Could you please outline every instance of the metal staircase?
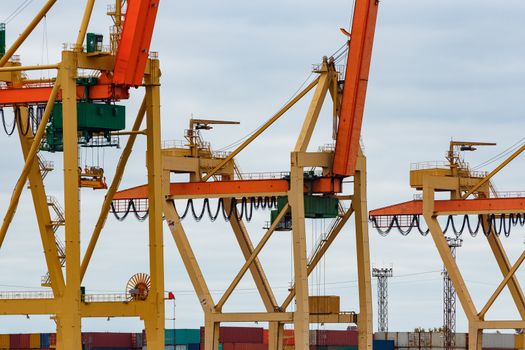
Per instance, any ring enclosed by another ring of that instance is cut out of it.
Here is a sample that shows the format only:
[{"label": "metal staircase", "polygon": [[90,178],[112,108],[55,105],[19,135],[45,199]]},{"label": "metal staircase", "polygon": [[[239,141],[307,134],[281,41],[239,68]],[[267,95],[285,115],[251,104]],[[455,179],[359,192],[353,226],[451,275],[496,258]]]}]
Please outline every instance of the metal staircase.
[{"label": "metal staircase", "polygon": [[[54,196],[47,196],[47,203],[55,215],[52,219],[51,224],[52,229],[55,234],[55,240],[57,248],[59,261],[62,268],[64,267],[66,262],[65,247],[56,234],[57,230],[61,227],[65,225],[64,211]],[[46,275],[42,276],[41,285],[45,287],[51,287],[51,281],[49,272],[47,272]]]}]

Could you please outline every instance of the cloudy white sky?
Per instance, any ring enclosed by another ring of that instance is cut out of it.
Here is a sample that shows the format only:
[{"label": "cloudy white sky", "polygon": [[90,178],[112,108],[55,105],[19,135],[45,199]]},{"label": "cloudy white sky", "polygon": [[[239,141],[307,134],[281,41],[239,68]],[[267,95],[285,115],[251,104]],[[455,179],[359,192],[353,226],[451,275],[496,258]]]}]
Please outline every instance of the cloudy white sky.
[{"label": "cloudy white sky", "polygon": [[[370,209],[413,198],[407,181],[410,162],[442,159],[450,139],[493,141],[499,145],[466,155],[474,166],[523,139],[520,121],[523,115],[525,86],[524,1],[383,0],[380,8],[362,137],[368,162],[368,195]],[[351,17],[352,0],[298,1],[251,1],[227,0],[165,1],[161,3],[152,49],[159,52],[162,68],[162,116],[164,140],[182,139],[190,116],[239,120],[242,125],[218,127],[204,135],[217,150],[249,133],[276,112],[310,74],[311,66],[345,43],[338,27],[347,27]],[[405,331],[418,327],[438,327],[442,322],[442,265],[430,238],[412,234],[406,238],[394,233],[384,239],[371,229],[371,253],[374,264],[393,264],[396,277],[390,281],[390,330]],[[90,293],[123,291],[129,276],[147,270],[147,225],[128,218],[123,224],[110,217],[84,283]],[[0,254],[1,288],[5,290],[37,290],[45,267],[29,192],[25,191],[14,222]],[[243,262],[227,224],[184,221],[215,298],[219,297]],[[74,42],[85,1],[59,1],[46,18],[47,26],[40,25],[19,53],[25,64],[57,62],[62,43]],[[358,310],[353,230],[350,225],[338,239],[313,281],[313,292],[341,295],[343,310]],[[244,172],[288,170],[289,153],[306,110],[303,102],[238,158]],[[501,278],[483,237],[467,238],[458,253],[458,260],[477,305],[480,309]],[[166,289],[174,291],[177,298],[177,327],[199,327],[204,319],[170,234],[165,233]],[[290,281],[290,233],[275,234],[261,259],[278,297],[283,299]],[[4,165],[0,187],[0,212],[4,212],[22,162],[16,137],[0,136]],[[48,317],[0,317],[0,332],[51,332],[54,327]],[[82,245],[85,250],[104,192],[82,191]],[[246,277],[226,310],[263,309],[250,278]],[[84,330],[140,331],[142,324],[136,319],[84,320]],[[145,183],[144,142],[138,144],[121,187]],[[498,190],[520,190],[524,159],[518,159],[496,178]],[[8,24],[8,43],[12,41],[44,1],[36,0]],[[312,142],[313,149],[330,141],[330,106],[326,106]],[[45,158],[56,161],[56,169],[47,179],[48,192],[62,199],[60,154],[44,154]],[[91,31],[107,34],[110,21],[104,14],[108,1],[97,1]],[[515,229],[511,237],[503,240],[513,261],[523,250],[523,230]],[[500,318],[516,316],[508,295],[494,305],[491,317]],[[119,150],[108,150],[98,155],[111,180]],[[261,237],[268,212],[257,215],[249,225],[255,243]],[[137,90],[128,102],[129,124],[143,93]],[[3,3],[0,22],[21,4],[22,0]],[[322,223],[308,223],[309,239],[321,230]],[[458,306],[458,331],[466,331],[466,319]],[[167,304],[167,317],[172,317],[173,304]]]}]

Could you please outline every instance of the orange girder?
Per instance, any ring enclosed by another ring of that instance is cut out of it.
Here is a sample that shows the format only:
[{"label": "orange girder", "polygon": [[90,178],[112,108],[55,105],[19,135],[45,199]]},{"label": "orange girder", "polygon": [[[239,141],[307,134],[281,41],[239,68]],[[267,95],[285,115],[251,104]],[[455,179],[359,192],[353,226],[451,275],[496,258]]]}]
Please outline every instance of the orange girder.
[{"label": "orange girder", "polygon": [[[521,212],[525,211],[525,197],[516,197],[514,198],[496,198],[484,199],[462,200],[436,200],[434,203],[434,211],[438,213],[454,214],[469,213],[484,213],[489,212],[496,213]],[[369,216],[374,217],[383,216],[406,215],[423,215],[423,200],[414,200],[370,211]]]},{"label": "orange girder", "polygon": [[[2,106],[18,104],[27,104],[46,103],[48,100],[52,90],[52,87],[22,87],[20,88],[14,88],[0,89],[0,105]],[[109,84],[100,84],[89,87],[89,98],[93,100],[123,100],[129,98],[129,88],[121,86],[113,86]],[[86,97],[84,86],[77,86],[77,99],[85,99]],[[58,94],[57,100],[61,101],[61,93]]]},{"label": "orange girder", "polygon": [[370,66],[378,8],[378,0],[356,0],[346,70],[341,106],[333,166],[333,173],[340,176],[351,176],[355,175],[356,164],[360,146],[361,131]]},{"label": "orange girder", "polygon": [[[233,196],[256,196],[260,194],[271,193],[287,193],[289,189],[289,181],[284,179],[266,179],[262,180],[243,180],[225,181],[178,183],[170,183],[170,195],[178,197],[191,197],[222,196],[226,197]],[[337,178],[320,178],[312,181],[311,189],[313,193],[324,193],[328,194],[332,193],[341,192],[341,180]],[[148,193],[147,184],[117,192],[113,199],[115,200],[144,199],[148,198]],[[305,192],[309,191],[308,184],[305,184]]]},{"label": "orange girder", "polygon": [[123,29],[116,57],[114,72],[113,82],[118,85],[141,86],[147,61],[159,4],[159,0],[128,0],[127,7]]}]

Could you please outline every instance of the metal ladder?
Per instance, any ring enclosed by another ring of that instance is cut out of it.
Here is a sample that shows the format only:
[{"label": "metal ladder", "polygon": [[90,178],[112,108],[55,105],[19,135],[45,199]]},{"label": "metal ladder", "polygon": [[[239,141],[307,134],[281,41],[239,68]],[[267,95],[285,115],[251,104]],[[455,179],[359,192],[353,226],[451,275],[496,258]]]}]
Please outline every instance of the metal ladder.
[{"label": "metal ladder", "polygon": [[[54,196],[47,196],[47,204],[52,210],[55,214],[55,217],[52,219],[51,224],[52,229],[55,234],[55,240],[57,248],[59,261],[62,268],[63,266],[64,268],[66,261],[65,246],[58,238],[56,234],[57,231],[60,227],[65,225],[65,221],[64,212],[62,208]],[[45,287],[51,287],[51,281],[49,272],[47,272],[46,275],[42,276],[41,285]]]}]

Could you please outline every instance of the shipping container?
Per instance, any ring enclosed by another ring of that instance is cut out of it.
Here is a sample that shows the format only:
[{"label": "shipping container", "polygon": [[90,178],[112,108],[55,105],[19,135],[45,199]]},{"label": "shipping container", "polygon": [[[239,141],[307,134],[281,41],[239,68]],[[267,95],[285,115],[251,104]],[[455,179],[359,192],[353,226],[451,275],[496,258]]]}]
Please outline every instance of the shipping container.
[{"label": "shipping container", "polygon": [[132,348],[132,338],[131,333],[105,333],[89,332],[82,334],[82,340],[84,345],[88,348],[128,348]]},{"label": "shipping container", "polygon": [[56,347],[56,333],[51,333],[50,336],[50,348]]},{"label": "shipping container", "polygon": [[11,334],[10,337],[10,348],[13,349],[29,349],[30,345],[30,335],[28,334]]},{"label": "shipping container", "polygon": [[310,332],[310,341],[311,345],[324,346],[358,346],[358,332],[353,330],[340,331],[336,330],[315,330]]},{"label": "shipping container", "polygon": [[183,345],[200,343],[200,329],[175,329],[175,333],[173,329],[165,329],[165,344],[168,345],[174,345],[172,344]]},{"label": "shipping container", "polygon": [[42,349],[45,349],[50,348],[51,344],[50,342],[51,334],[47,333],[44,333],[40,334],[40,345]]},{"label": "shipping container", "polygon": [[40,339],[40,334],[31,334],[29,335],[30,341],[30,349],[39,349],[41,348]]},{"label": "shipping container", "polygon": [[286,329],[285,328],[283,335],[283,345],[288,346],[294,346],[295,344],[294,330]]},{"label": "shipping container", "polygon": [[309,296],[309,309],[310,313],[315,314],[340,314],[340,296]]},{"label": "shipping container", "polygon": [[188,350],[200,350],[200,343],[195,343],[197,344],[188,344]]},{"label": "shipping container", "polygon": [[515,349],[515,334],[491,333],[483,333],[483,339],[482,343],[484,348],[512,349]]},{"label": "shipping container", "polygon": [[7,334],[4,334],[0,335],[0,349],[10,349],[10,336]]},{"label": "shipping container", "polygon": [[394,342],[393,340],[374,340],[373,343],[373,350],[394,350],[395,347]]},{"label": "shipping container", "polygon": [[219,338],[219,342],[224,344],[225,343],[256,343],[263,344],[263,328],[247,327],[220,327]]}]

